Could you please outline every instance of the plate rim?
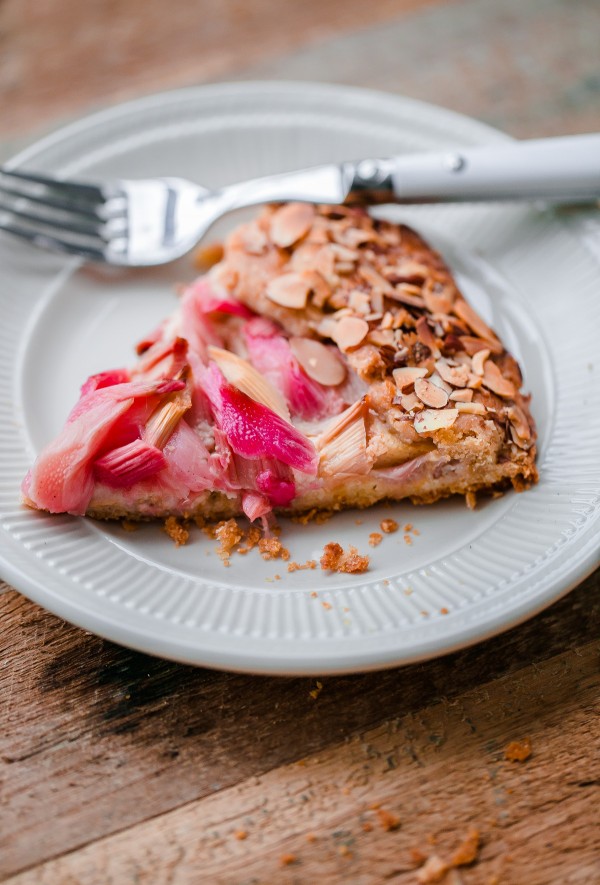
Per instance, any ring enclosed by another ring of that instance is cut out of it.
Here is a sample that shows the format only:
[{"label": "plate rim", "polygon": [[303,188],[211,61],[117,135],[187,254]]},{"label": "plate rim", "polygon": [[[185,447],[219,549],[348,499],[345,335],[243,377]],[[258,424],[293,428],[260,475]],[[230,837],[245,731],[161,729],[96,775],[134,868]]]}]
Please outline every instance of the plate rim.
[{"label": "plate rim", "polygon": [[[350,651],[351,662],[338,654],[327,666],[313,667],[302,657],[269,655],[268,639],[261,640],[265,647],[260,660],[250,653],[234,654],[222,648],[207,654],[205,645],[188,649],[183,641],[146,636],[146,632],[116,622],[108,616],[103,618],[58,596],[53,589],[40,588],[26,573],[14,565],[4,554],[14,540],[3,531],[0,535],[0,565],[9,582],[31,599],[55,614],[104,638],[152,655],[160,655],[179,662],[235,671],[276,675],[317,675],[368,671],[404,665],[451,653],[498,634],[525,621],[565,595],[593,572],[600,562],[593,538],[586,537],[578,556],[570,557],[561,580],[554,585],[554,592],[545,594],[542,599],[535,595],[504,611],[501,616],[496,613],[483,630],[481,622],[469,623],[451,633],[451,642],[438,637],[421,644],[421,651],[409,653],[399,645],[394,659],[383,659],[374,652]],[[405,96],[352,86],[316,82],[259,80],[240,83],[232,82],[203,85],[165,91],[133,99],[87,115],[55,130],[22,150],[5,164],[12,169],[21,166],[44,151],[102,123],[120,118],[131,112],[159,107],[166,101],[193,99],[195,95],[258,94],[305,94],[307,89],[319,94],[371,97],[381,104],[398,104],[433,115],[442,124],[473,132],[476,138],[486,140],[509,140],[510,136],[465,115]],[[579,538],[573,541],[577,548],[582,546]],[[428,643],[436,647],[432,650],[427,648]]]}]

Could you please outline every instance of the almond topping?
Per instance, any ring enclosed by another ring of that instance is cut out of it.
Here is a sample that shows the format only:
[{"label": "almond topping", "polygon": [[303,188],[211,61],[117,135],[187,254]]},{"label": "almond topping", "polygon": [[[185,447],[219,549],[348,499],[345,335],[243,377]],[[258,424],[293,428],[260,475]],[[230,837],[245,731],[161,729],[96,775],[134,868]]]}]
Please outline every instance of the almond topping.
[{"label": "almond topping", "polygon": [[449,395],[449,400],[457,402],[471,402],[473,398],[473,390],[468,388],[463,389],[459,389],[455,390]]},{"label": "almond topping", "polygon": [[455,422],[459,414],[457,409],[453,408],[436,410],[426,409],[415,417],[414,422],[414,428],[419,433],[434,432],[441,429],[446,429],[452,426]]},{"label": "almond topping", "polygon": [[472,360],[472,365],[473,371],[476,375],[483,376],[484,374],[484,364],[490,355],[490,349],[485,349],[479,351],[473,355]]},{"label": "almond topping", "polygon": [[427,374],[427,368],[407,366],[394,369],[392,374],[397,387],[401,391],[411,386],[418,378],[424,378]]},{"label": "almond topping", "polygon": [[481,318],[471,306],[463,298],[458,298],[454,303],[453,308],[453,312],[464,322],[480,337],[491,341],[498,342],[497,337],[491,329]]},{"label": "almond topping", "polygon": [[486,410],[485,406],[481,403],[477,402],[456,402],[456,408],[460,413],[476,414],[481,415],[486,414]]},{"label": "almond topping", "polygon": [[368,265],[359,266],[359,273],[366,282],[374,288],[380,289],[385,294],[393,297],[394,291],[390,283],[374,268]]},{"label": "almond topping", "polygon": [[503,348],[500,342],[477,338],[471,336],[461,335],[459,340],[466,353],[470,356],[472,356],[479,351],[488,348],[492,353],[500,355],[503,351]]},{"label": "almond topping", "polygon": [[437,386],[443,390],[449,396],[453,388],[443,380],[436,370],[434,371],[428,379],[431,383]]},{"label": "almond topping", "polygon": [[271,384],[246,360],[233,353],[214,346],[208,346],[208,355],[215,362],[227,381],[243,393],[270,409],[286,421],[290,422],[290,413],[284,398],[275,387]]},{"label": "almond topping", "polygon": [[409,284],[401,284],[393,288],[387,295],[394,300],[417,308],[425,308],[425,303],[423,299],[420,295],[414,294],[415,291],[420,292],[420,289]]},{"label": "almond topping", "polygon": [[273,243],[279,247],[286,248],[291,246],[307,234],[312,224],[315,214],[314,206],[306,203],[292,202],[280,208],[272,215],[270,233]]},{"label": "almond topping", "polygon": [[460,365],[455,367],[448,365],[447,361],[442,359],[435,362],[435,366],[436,370],[444,381],[451,385],[462,388],[467,384],[469,372],[466,366]]},{"label": "almond topping", "polygon": [[482,382],[484,386],[501,397],[512,398],[516,395],[516,390],[512,382],[505,378],[496,364],[489,359],[485,365]]},{"label": "almond topping", "polygon": [[320,453],[319,470],[319,476],[333,476],[343,473],[349,473],[363,475],[370,471],[372,464],[367,452],[365,418],[367,407],[363,399],[354,404],[337,418],[334,423],[316,442],[317,449]]},{"label": "almond topping", "polygon": [[521,408],[516,405],[514,405],[509,408],[507,413],[517,435],[523,440],[529,440],[531,437],[531,430],[525,414]]},{"label": "almond topping", "polygon": [[308,277],[297,273],[288,273],[271,279],[266,288],[266,295],[272,301],[284,307],[296,309],[301,309],[305,307],[311,287],[310,282]]},{"label": "almond topping", "polygon": [[415,393],[424,404],[437,409],[442,408],[448,404],[448,395],[443,389],[423,378],[417,378],[414,385]]},{"label": "almond topping", "polygon": [[408,412],[415,411],[419,411],[423,409],[423,404],[413,392],[409,394],[401,394],[400,399],[400,404],[404,410]]},{"label": "almond topping", "polygon": [[435,338],[427,320],[423,315],[416,323],[416,331],[420,341],[426,346],[427,346],[436,359],[441,355]]},{"label": "almond topping", "polygon": [[249,254],[259,255],[263,253],[267,247],[268,241],[265,233],[256,224],[252,223],[245,226],[242,232],[242,242],[245,249]]},{"label": "almond topping", "polygon": [[346,350],[360,344],[369,332],[369,325],[365,320],[357,317],[347,316],[337,322],[331,336],[341,350]]},{"label": "almond topping", "polygon": [[292,352],[307,375],[324,386],[336,386],[342,383],[346,375],[346,368],[334,351],[318,341],[303,337],[292,337],[289,341]]},{"label": "almond topping", "polygon": [[[183,416],[191,406],[191,393],[188,383],[185,388],[174,392],[159,404],[151,415],[146,424],[143,435],[144,441],[158,449],[163,449]],[[189,370],[186,365],[181,374],[182,379],[187,381]]]}]

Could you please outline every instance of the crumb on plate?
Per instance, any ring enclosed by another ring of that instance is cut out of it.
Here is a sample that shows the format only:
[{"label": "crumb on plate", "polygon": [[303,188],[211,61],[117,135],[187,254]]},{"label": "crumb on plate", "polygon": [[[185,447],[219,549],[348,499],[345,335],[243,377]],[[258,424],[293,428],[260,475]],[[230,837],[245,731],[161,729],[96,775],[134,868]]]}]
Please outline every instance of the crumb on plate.
[{"label": "crumb on plate", "polygon": [[348,552],[345,552],[339,543],[333,542],[329,542],[324,548],[320,561],[321,569],[324,570],[350,574],[363,573],[369,568],[369,557],[359,554],[356,548],[352,546],[348,547]]}]

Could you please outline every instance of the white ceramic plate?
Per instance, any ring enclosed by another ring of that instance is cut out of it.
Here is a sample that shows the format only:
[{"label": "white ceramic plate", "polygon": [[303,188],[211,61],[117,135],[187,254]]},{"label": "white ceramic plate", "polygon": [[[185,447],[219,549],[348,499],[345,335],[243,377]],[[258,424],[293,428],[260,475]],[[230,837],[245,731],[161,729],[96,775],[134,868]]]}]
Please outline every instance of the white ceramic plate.
[{"label": "white ceramic plate", "polygon": [[[190,663],[255,672],[323,674],[385,667],[439,655],[497,633],[543,609],[582,579],[598,562],[600,465],[600,382],[596,365],[600,335],[600,236],[593,224],[522,206],[395,208],[389,215],[416,225],[445,253],[471,299],[523,364],[540,435],[540,483],[531,491],[486,502],[472,513],[458,500],[419,509],[407,504],[339,515],[322,526],[285,524],[283,538],[295,560],[318,559],[325,542],[351,543],[371,555],[371,569],[362,576],[327,575],[319,570],[287,573],[285,563],[233,555],[230,569],[224,569],[212,542],[198,531],[187,546],[177,549],[156,525],[132,532],[78,518],[44,516],[19,506],[19,484],[36,452],[57,432],[87,375],[131,360],[133,343],[175,305],[174,283],[194,275],[189,262],[153,271],[100,273],[2,238],[0,244],[0,574],[28,597],[75,624],[136,649]],[[434,107],[373,92],[308,84],[256,84],[212,86],[166,94],[121,106],[68,127],[21,154],[17,162],[36,169],[86,177],[180,175],[214,186],[244,178],[333,160],[501,140],[504,136],[478,123]],[[409,547],[402,530],[371,550],[366,541],[385,515],[417,528]]]}]

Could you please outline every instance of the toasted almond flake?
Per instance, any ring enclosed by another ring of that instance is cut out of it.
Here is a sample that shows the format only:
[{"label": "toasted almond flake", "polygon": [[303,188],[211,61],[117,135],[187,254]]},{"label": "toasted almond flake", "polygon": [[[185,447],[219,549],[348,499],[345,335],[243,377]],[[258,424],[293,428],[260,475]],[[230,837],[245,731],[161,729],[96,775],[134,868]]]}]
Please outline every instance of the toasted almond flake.
[{"label": "toasted almond flake", "polygon": [[453,308],[453,312],[464,322],[480,337],[494,342],[499,343],[495,334],[492,330],[481,318],[472,307],[463,298],[458,298],[454,303]]},{"label": "toasted almond flake", "polygon": [[385,294],[393,297],[394,290],[391,284],[373,267],[367,264],[358,267],[358,271],[361,277],[371,286],[376,289],[378,289]]},{"label": "toasted almond flake", "polygon": [[486,410],[485,406],[481,403],[477,402],[456,402],[456,408],[459,412],[463,413],[483,415],[486,414]]},{"label": "toasted almond flake", "polygon": [[258,227],[255,223],[249,223],[243,230],[241,238],[245,250],[250,254],[259,255],[264,252],[268,244],[268,240],[265,232]]},{"label": "toasted almond flake", "polygon": [[336,386],[342,383],[347,374],[345,366],[333,350],[316,340],[303,337],[292,337],[289,341],[292,352],[308,376],[324,386]]},{"label": "toasted almond flake", "polygon": [[469,373],[469,376],[467,384],[468,388],[475,389],[479,389],[482,387],[483,381],[482,377],[474,374],[475,373]]},{"label": "toasted almond flake", "polygon": [[448,384],[444,381],[437,371],[435,371],[429,376],[428,380],[433,384],[437,386],[443,390],[449,396],[453,388]]},{"label": "toasted almond flake", "polygon": [[464,389],[459,389],[455,390],[450,394],[449,399],[452,401],[467,403],[472,401],[473,397],[473,390],[466,388]]},{"label": "toasted almond flake", "polygon": [[395,345],[395,339],[393,331],[388,329],[376,329],[371,331],[370,331],[367,337],[367,341],[374,344],[379,347],[385,347],[383,346],[394,347]]},{"label": "toasted almond flake", "polygon": [[335,256],[336,261],[354,263],[359,259],[360,255],[356,249],[351,249],[345,246],[340,245],[336,243],[332,243],[329,247]]},{"label": "toasted almond flake", "polygon": [[517,436],[526,441],[531,440],[531,429],[524,412],[521,408],[516,405],[513,405],[508,409],[507,414],[512,425],[511,429],[514,429]]},{"label": "toasted almond flake", "polygon": [[403,409],[408,412],[423,410],[423,404],[413,392],[409,394],[402,394],[400,398],[400,403]]},{"label": "toasted almond flake", "polygon": [[311,287],[308,277],[301,274],[292,272],[276,277],[269,281],[266,288],[266,295],[272,301],[284,307],[296,309],[301,309],[305,307]]},{"label": "toasted almond flake", "polygon": [[411,259],[402,259],[396,264],[386,269],[386,274],[398,279],[398,281],[411,282],[415,280],[424,280],[428,277],[430,270],[427,266]]},{"label": "toasted almond flake", "polygon": [[355,314],[359,314],[365,316],[370,313],[371,309],[370,299],[366,292],[358,289],[353,289],[349,294],[348,305]]},{"label": "toasted almond flake", "polygon": [[365,419],[367,409],[365,401],[360,400],[343,413],[328,430],[315,441],[317,449],[320,453],[319,470],[319,476],[333,476],[343,473],[349,473],[363,475],[370,471],[372,463],[367,453],[367,445]]},{"label": "toasted almond flake", "polygon": [[483,349],[474,354],[472,358],[472,367],[473,371],[476,375],[483,376],[484,374],[484,365],[486,361],[490,355],[490,349]]},{"label": "toasted almond flake", "polygon": [[416,332],[419,339],[425,346],[427,346],[434,356],[438,359],[441,355],[437,346],[437,343],[426,317],[422,316],[417,320],[416,327]]},{"label": "toasted almond flake", "polygon": [[457,408],[447,408],[438,410],[426,409],[415,417],[414,422],[414,428],[419,433],[433,432],[451,427],[455,422],[459,414]]},{"label": "toasted almond flake", "polygon": [[394,369],[392,373],[396,385],[400,391],[402,391],[409,387],[419,378],[424,378],[427,374],[428,369],[421,367],[409,366]]},{"label": "toasted almond flake", "polygon": [[273,243],[279,247],[284,248],[291,246],[308,233],[315,216],[315,207],[309,203],[291,202],[276,210],[271,219],[270,234]]},{"label": "toasted almond flake", "polygon": [[414,388],[416,396],[426,405],[438,409],[442,408],[448,404],[448,394],[441,388],[434,384],[429,379],[419,378],[415,380]]},{"label": "toasted almond flake", "polygon": [[321,308],[332,294],[330,286],[322,275],[322,274],[315,270],[307,270],[302,275],[308,285],[311,298],[311,303],[316,307]]},{"label": "toasted almond flake", "polygon": [[513,398],[516,394],[516,390],[511,381],[504,377],[496,363],[488,360],[485,365],[482,382],[484,386],[499,396],[507,398]]},{"label": "toasted almond flake", "polygon": [[384,315],[382,319],[380,324],[380,328],[384,330],[387,329],[391,329],[393,325],[393,314],[388,310]]},{"label": "toasted almond flake", "polygon": [[454,290],[452,286],[441,287],[439,292],[437,288],[438,284],[429,285],[427,282],[421,292],[427,308],[431,313],[438,314],[447,314],[451,311],[454,298]]},{"label": "toasted almond flake", "polygon": [[459,339],[464,349],[468,355],[472,357],[477,352],[484,349],[489,349],[493,353],[498,355],[503,352],[503,347],[500,342],[476,337],[461,335]]},{"label": "toasted almond flake", "polygon": [[361,343],[369,332],[369,328],[368,324],[364,319],[356,317],[346,316],[336,323],[332,337],[341,350],[346,350],[356,346]]},{"label": "toasted almond flake", "polygon": [[415,290],[420,291],[417,287],[412,286],[409,284],[401,284],[391,289],[393,290],[387,295],[394,300],[412,307],[421,308],[425,308],[425,303],[422,297],[413,293]]},{"label": "toasted almond flake", "polygon": [[450,366],[444,358],[436,361],[435,366],[436,370],[445,382],[456,387],[464,387],[468,380],[469,373],[467,367],[462,365]]},{"label": "toasted almond flake", "polygon": [[208,346],[208,355],[214,361],[229,383],[254,400],[266,406],[286,421],[290,422],[290,412],[284,399],[278,390],[246,360],[231,352],[212,346]]}]

